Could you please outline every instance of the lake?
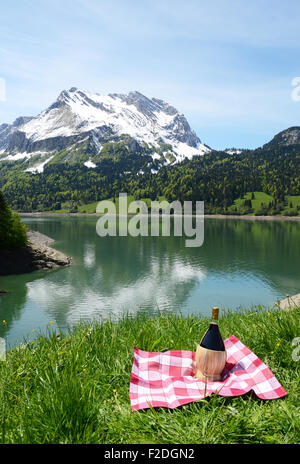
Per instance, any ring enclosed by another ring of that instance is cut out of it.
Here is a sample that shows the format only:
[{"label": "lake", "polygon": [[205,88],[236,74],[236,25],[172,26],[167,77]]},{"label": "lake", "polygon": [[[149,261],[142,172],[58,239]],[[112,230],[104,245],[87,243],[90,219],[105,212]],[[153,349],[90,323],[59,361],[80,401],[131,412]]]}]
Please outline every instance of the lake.
[{"label": "lake", "polygon": [[210,315],[212,306],[237,310],[241,307],[270,306],[287,294],[300,293],[300,221],[263,221],[231,219],[205,219],[204,244],[198,248],[186,248],[185,237],[99,237],[96,233],[97,217],[85,217],[27,217],[22,219],[29,227],[55,239],[54,247],[73,257],[74,264],[70,267],[52,271],[39,271],[24,275],[0,277],[0,288],[8,290],[8,294],[0,296],[0,337],[5,338],[8,347],[33,339],[40,331],[44,334],[49,324],[57,330],[64,330],[80,320],[87,321],[104,318],[117,319],[125,313],[133,315],[142,312],[153,314],[158,310],[186,315],[190,313]]}]

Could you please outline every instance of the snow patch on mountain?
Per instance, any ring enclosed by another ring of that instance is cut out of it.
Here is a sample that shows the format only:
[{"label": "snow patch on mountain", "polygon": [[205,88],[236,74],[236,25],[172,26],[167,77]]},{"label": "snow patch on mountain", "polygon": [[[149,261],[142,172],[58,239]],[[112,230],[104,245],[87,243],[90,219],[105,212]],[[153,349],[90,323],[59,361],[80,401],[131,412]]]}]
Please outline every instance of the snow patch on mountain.
[{"label": "snow patch on mountain", "polygon": [[84,162],[84,166],[85,166],[89,168],[96,168],[96,164],[94,163],[89,159],[88,161]]},{"label": "snow patch on mountain", "polygon": [[243,152],[242,151],[241,149],[228,149],[226,150],[225,151],[225,152],[231,155],[235,154],[239,154]]},{"label": "snow patch on mountain", "polygon": [[48,163],[53,159],[54,155],[52,155],[47,159],[40,163],[38,163],[31,167],[25,170],[25,172],[38,173],[42,173],[44,169],[44,166]]},{"label": "snow patch on mountain", "polygon": [[[180,162],[186,157],[190,159],[196,155],[203,155],[211,151],[207,146],[203,145],[195,133],[190,127],[184,115],[164,101],[155,98],[149,99],[137,91],[126,94],[117,94],[101,95],[84,91],[74,87],[61,93],[55,102],[37,116],[27,118],[23,117],[19,118],[11,125],[4,124],[0,126],[0,150],[8,154],[5,160],[14,161],[31,157],[42,151],[49,154],[63,150],[71,150],[88,138],[92,147],[90,153],[98,154],[106,141],[116,141],[124,136],[128,136],[141,147],[146,144],[161,152],[161,144],[169,145],[173,156],[172,162]],[[92,167],[88,152],[85,162],[88,167]],[[39,170],[43,168],[40,164]]]},{"label": "snow patch on mountain", "polygon": [[2,161],[16,161],[27,158],[28,159],[33,155],[25,152],[22,153],[17,153],[9,155],[2,159]]}]

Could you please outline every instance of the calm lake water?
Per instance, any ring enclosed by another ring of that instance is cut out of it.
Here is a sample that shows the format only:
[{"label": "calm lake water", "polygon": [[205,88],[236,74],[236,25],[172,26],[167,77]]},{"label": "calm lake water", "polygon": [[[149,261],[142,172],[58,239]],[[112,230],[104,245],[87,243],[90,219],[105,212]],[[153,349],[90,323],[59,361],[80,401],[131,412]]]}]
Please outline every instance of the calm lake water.
[{"label": "calm lake water", "polygon": [[163,311],[182,314],[195,313],[209,315],[212,306],[234,309],[259,305],[267,306],[284,297],[287,292],[291,295],[300,292],[300,222],[206,219],[204,244],[198,248],[185,248],[185,237],[110,237],[100,238],[96,233],[96,217],[33,218],[29,217],[23,219],[29,227],[56,239],[54,247],[73,257],[74,264],[70,267],[52,271],[40,271],[24,275],[0,277],[0,287],[10,292],[0,297],[0,336],[5,338],[9,347],[34,338],[40,332],[44,333],[51,320],[54,328],[64,330],[80,320],[87,321],[100,318],[117,318],[126,313],[133,315],[139,312],[153,313],[159,309]]}]

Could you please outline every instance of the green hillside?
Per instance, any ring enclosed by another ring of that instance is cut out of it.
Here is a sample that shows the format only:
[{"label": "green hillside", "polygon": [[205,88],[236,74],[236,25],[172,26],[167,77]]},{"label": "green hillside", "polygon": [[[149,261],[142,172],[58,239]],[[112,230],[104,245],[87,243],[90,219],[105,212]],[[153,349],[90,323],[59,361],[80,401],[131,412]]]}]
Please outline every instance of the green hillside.
[{"label": "green hillside", "polygon": [[169,201],[204,201],[206,214],[280,214],[299,215],[300,179],[300,145],[264,147],[256,150],[248,150],[230,155],[225,152],[212,151],[204,156],[195,156],[191,160],[185,159],[181,163],[164,165],[158,169],[157,159],[153,159],[148,150],[135,153],[119,141],[115,144],[110,143],[104,155],[99,157],[95,168],[88,168],[80,163],[70,162],[55,162],[45,166],[44,172],[37,174],[23,171],[23,163],[5,161],[1,162],[0,179],[0,187],[14,209],[21,212],[42,211],[54,211],[93,212],[97,201],[112,198],[117,198],[120,192],[126,192],[136,200],[143,199],[155,200],[163,196]]},{"label": "green hillside", "polygon": [[241,198],[236,199],[233,204],[228,209],[229,212],[235,214],[244,214],[267,215],[267,214],[274,215],[280,215],[295,216],[300,215],[300,195],[286,195],[283,200],[277,202],[274,197],[263,192],[256,192],[248,192]]}]

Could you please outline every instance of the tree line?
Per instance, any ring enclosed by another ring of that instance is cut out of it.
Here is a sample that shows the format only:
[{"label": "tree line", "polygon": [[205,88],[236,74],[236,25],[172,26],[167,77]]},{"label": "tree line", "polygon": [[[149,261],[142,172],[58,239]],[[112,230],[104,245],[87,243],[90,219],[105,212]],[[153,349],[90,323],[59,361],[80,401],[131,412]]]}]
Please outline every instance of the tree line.
[{"label": "tree line", "polygon": [[19,247],[24,246],[27,240],[26,227],[21,221],[18,214],[12,211],[9,205],[2,192],[0,190],[0,248],[15,248]]},{"label": "tree line", "polygon": [[58,210],[68,205],[75,210],[78,206],[118,196],[120,192],[126,192],[136,199],[147,198],[154,200],[163,195],[168,201],[178,200],[205,201],[205,213],[228,213],[236,198],[241,198],[248,192],[261,191],[274,197],[274,204],[266,205],[266,209],[275,213],[277,208],[284,203],[286,195],[300,195],[300,145],[291,146],[265,147],[255,150],[248,150],[236,154],[214,151],[204,156],[196,156],[190,160],[186,159],[180,163],[164,165],[159,159],[153,160],[149,151],[141,152],[133,152],[121,142],[108,143],[102,155],[97,159],[97,167],[93,169],[85,167],[82,163],[49,163],[40,174],[25,172],[21,162],[13,165],[8,162],[2,162],[0,177],[0,187],[14,209],[20,211],[35,211]]}]

